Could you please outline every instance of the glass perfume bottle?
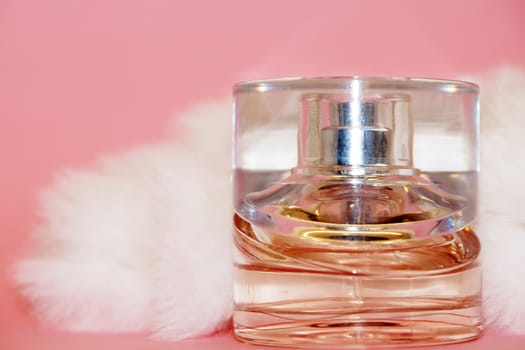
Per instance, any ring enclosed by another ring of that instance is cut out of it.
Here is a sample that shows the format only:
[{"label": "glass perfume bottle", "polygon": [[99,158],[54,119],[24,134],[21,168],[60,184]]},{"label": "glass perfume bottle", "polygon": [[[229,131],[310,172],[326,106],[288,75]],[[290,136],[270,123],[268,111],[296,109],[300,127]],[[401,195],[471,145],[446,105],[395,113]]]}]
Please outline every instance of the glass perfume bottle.
[{"label": "glass perfume bottle", "polygon": [[[234,310],[234,334],[240,340],[258,344],[307,347],[415,346],[464,341],[479,336],[481,330],[479,242],[471,227],[476,214],[477,184],[477,87],[469,83],[416,79],[390,79],[350,77],[276,80],[242,83],[236,86],[236,121],[234,155],[234,241],[235,245]],[[417,155],[422,170],[414,166],[413,152]],[[298,139],[297,147],[289,142]]]}]

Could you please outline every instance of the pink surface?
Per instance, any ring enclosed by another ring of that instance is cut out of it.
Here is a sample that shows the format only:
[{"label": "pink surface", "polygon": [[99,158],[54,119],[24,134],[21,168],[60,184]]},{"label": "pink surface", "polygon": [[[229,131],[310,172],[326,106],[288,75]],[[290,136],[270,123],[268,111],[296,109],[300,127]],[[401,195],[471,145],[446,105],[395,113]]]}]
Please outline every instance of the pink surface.
[{"label": "pink surface", "polygon": [[[65,167],[87,165],[98,155],[165,138],[166,125],[172,116],[196,101],[228,95],[230,87],[236,80],[293,75],[341,75],[345,74],[450,77],[467,72],[479,72],[504,64],[525,65],[525,2],[521,1],[335,1],[159,1],[131,1],[5,0],[0,3],[0,113],[3,123],[0,133],[0,158],[3,170],[0,179],[0,349],[96,347],[168,348],[160,343],[153,345],[137,337],[68,335],[36,330],[35,324],[18,299],[8,279],[8,266],[20,252],[30,231],[35,225],[36,192],[52,180],[52,174]],[[524,343],[524,338],[511,338],[489,333],[479,346]],[[237,348],[228,336],[220,335],[209,342]],[[178,346],[206,348],[207,340]],[[471,343],[461,348],[474,349]]]},{"label": "pink surface", "polygon": [[[0,339],[0,349],[18,350],[35,349],[63,350],[70,349],[81,350],[104,349],[163,350],[173,349],[184,350],[230,349],[235,350],[280,349],[275,347],[255,346],[237,342],[230,333],[222,333],[199,339],[173,343],[150,340],[138,335],[99,335],[62,333],[58,332],[26,331],[15,331]],[[494,350],[523,350],[525,346],[524,337],[507,336],[494,332],[488,332],[482,338],[474,341],[456,344],[440,346],[410,348],[414,350]]]}]

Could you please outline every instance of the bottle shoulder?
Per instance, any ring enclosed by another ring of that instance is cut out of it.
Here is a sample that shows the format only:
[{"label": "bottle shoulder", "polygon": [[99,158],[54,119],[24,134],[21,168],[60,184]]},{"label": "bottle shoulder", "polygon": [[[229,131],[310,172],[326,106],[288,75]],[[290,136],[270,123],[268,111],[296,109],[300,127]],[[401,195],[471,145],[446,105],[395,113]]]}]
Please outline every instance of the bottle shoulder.
[{"label": "bottle shoulder", "polygon": [[452,195],[442,190],[435,184],[423,178],[389,177],[370,179],[342,178],[319,181],[319,179],[292,176],[259,192],[254,192],[246,196],[242,210],[235,213],[234,220],[235,233],[256,245],[259,251],[272,251],[268,255],[273,261],[286,260],[283,256],[293,256],[300,260],[311,259],[315,261],[315,268],[323,269],[328,266],[346,273],[361,274],[404,274],[433,273],[456,270],[473,262],[478,256],[480,248],[479,240],[464,220],[463,211],[467,202],[461,197]]},{"label": "bottle shoulder", "polygon": [[268,215],[277,214],[301,220],[307,220],[321,223],[358,225],[369,224],[390,224],[426,220],[446,216],[462,210],[465,205],[465,201],[462,197],[451,195],[441,190],[431,182],[421,177],[415,176],[392,176],[352,178],[342,177],[331,179],[312,177],[303,177],[291,176],[281,182],[262,191],[249,194],[245,199],[245,205],[251,209],[266,211]]}]

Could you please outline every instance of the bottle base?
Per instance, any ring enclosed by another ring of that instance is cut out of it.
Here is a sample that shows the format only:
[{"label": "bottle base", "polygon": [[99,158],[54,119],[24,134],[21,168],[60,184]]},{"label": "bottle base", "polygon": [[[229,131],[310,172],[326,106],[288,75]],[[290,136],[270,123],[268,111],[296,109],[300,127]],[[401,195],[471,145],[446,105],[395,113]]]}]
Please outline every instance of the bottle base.
[{"label": "bottle base", "polygon": [[474,340],[481,335],[482,329],[481,325],[475,326],[414,320],[382,319],[368,317],[359,319],[326,319],[314,322],[308,321],[300,321],[249,328],[236,324],[234,330],[235,337],[240,341],[260,345],[306,348],[350,348],[379,347],[383,348],[403,346],[408,347],[449,344]]},{"label": "bottle base", "polygon": [[284,236],[282,244],[264,243],[254,239],[255,232],[238,220],[234,236],[236,244],[234,274],[234,334],[238,340],[259,345],[320,348],[409,347],[463,342],[479,337],[482,331],[481,298],[481,269],[476,260],[480,242],[469,228],[444,236],[434,236],[427,240],[395,240],[387,245],[380,243],[346,242],[340,245],[331,244],[326,246],[316,241]]}]

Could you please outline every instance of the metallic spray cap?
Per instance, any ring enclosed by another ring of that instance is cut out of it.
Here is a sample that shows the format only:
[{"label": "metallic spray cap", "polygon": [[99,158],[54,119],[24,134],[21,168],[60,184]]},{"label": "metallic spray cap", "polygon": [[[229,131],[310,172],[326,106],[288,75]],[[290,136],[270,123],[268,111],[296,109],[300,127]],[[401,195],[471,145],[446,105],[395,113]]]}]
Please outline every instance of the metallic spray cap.
[{"label": "metallic spray cap", "polygon": [[411,166],[411,153],[412,133],[408,111],[408,101],[398,96],[376,96],[365,99],[358,99],[351,96],[327,95],[310,95],[303,98],[303,107],[302,136],[304,140],[299,139],[302,161],[309,165],[334,166]]},{"label": "metallic spray cap", "polygon": [[391,136],[392,132],[390,129],[379,127],[375,125],[375,106],[372,102],[351,101],[347,102],[336,102],[330,104],[330,117],[331,125],[322,129],[321,134],[322,153],[321,164],[326,165],[354,166],[355,165],[366,166],[387,165],[391,165]]}]

